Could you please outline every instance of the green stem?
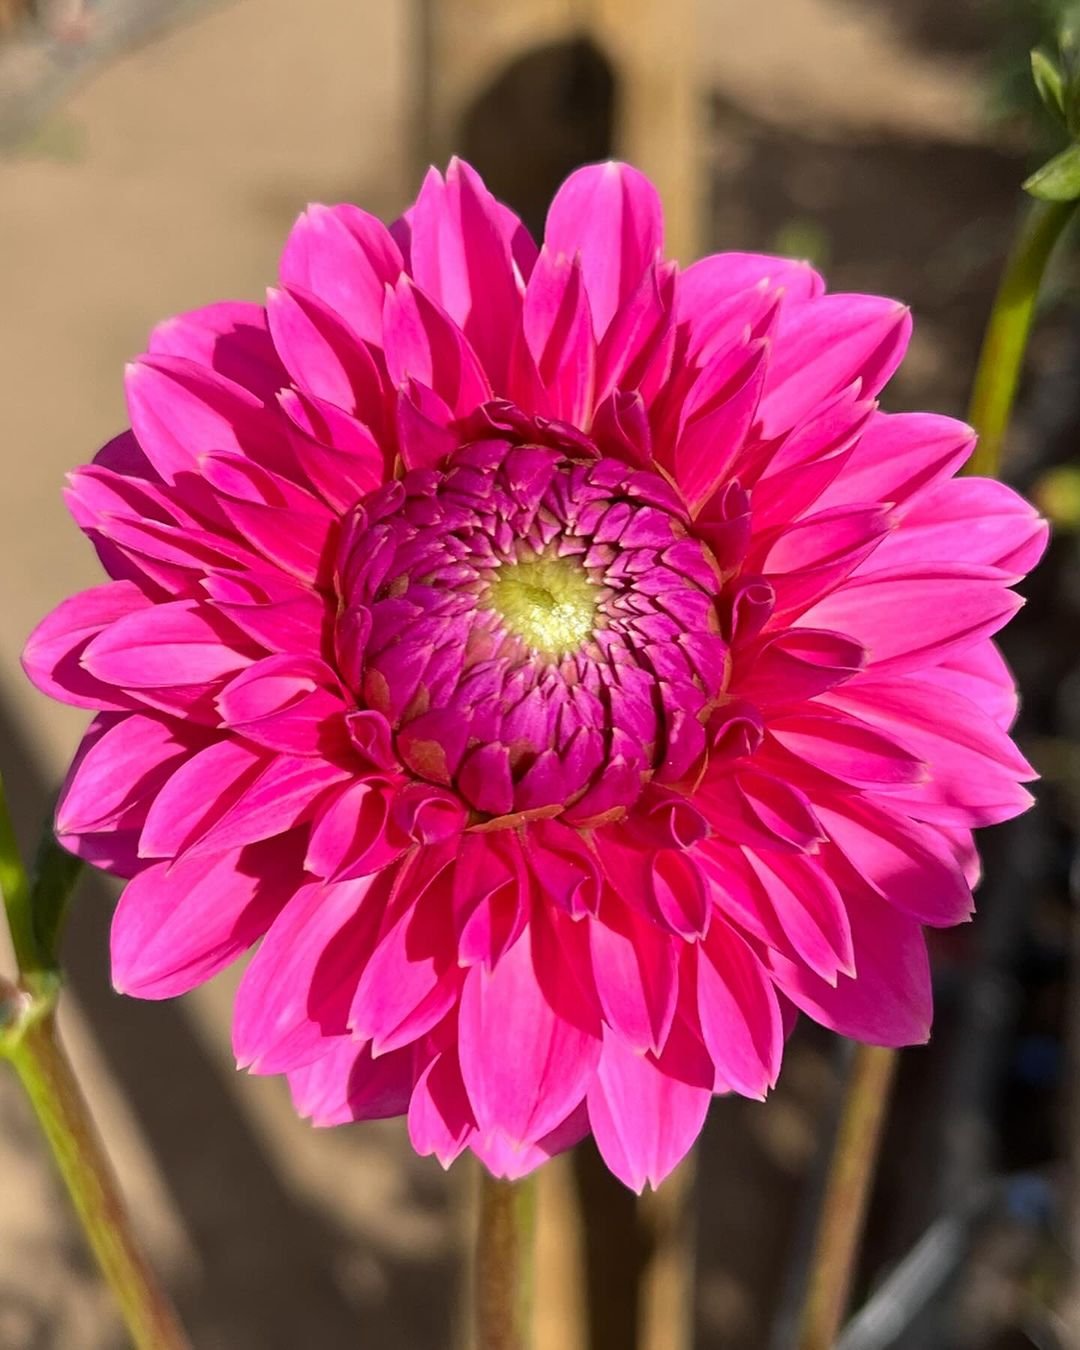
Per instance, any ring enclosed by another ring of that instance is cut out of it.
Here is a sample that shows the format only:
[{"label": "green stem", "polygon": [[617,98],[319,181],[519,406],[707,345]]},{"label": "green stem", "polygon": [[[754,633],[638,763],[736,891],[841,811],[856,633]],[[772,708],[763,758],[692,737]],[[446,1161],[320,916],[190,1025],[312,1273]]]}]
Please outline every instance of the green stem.
[{"label": "green stem", "polygon": [[833,1350],[847,1306],[897,1062],[897,1051],[860,1044],[855,1050],[820,1215],[809,1284],[799,1329],[798,1350]]},{"label": "green stem", "polygon": [[26,985],[33,985],[47,970],[39,949],[34,929],[31,885],[20,855],[2,781],[0,781],[0,885],[17,966]]},{"label": "green stem", "polygon": [[[187,1350],[188,1343],[136,1240],[111,1168],[71,1066],[58,1037],[55,1015],[61,980],[55,957],[55,943],[65,903],[78,873],[78,865],[59,853],[50,839],[42,847],[33,884],[21,859],[3,788],[0,781],[0,885],[19,973],[17,985],[0,976],[0,1058],[8,1058],[22,1083],[64,1181],[88,1241],[113,1294],[137,1350]],[[45,937],[34,920],[38,911],[47,918]]]},{"label": "green stem", "polygon": [[999,468],[1003,440],[1010,420],[1041,283],[1049,260],[1057,242],[1076,209],[1077,202],[1055,203],[1034,200],[1029,206],[1002,276],[983,339],[967,418],[979,434],[979,443],[966,469],[967,473],[995,477]]},{"label": "green stem", "polygon": [[[799,1334],[798,1350],[831,1350],[839,1334],[848,1302],[896,1065],[896,1051],[860,1045],[855,1052],[830,1165]],[[984,334],[967,418],[979,435],[979,443],[965,471],[971,474],[997,476],[1002,447],[1012,414],[1040,288],[1053,251],[1078,203],[1033,202],[1028,208],[1006,264]]]},{"label": "green stem", "polygon": [[536,1198],[536,1181],[534,1175],[514,1183],[494,1179],[481,1167],[475,1269],[475,1350],[528,1350],[532,1342],[531,1319]]},{"label": "green stem", "polygon": [[118,1185],[57,1032],[53,999],[37,1003],[24,994],[22,1007],[8,1024],[1,1044],[21,1080],[63,1178],[91,1248],[110,1287],[136,1350],[187,1350],[188,1343],[172,1309],[140,1249],[120,1195]]}]

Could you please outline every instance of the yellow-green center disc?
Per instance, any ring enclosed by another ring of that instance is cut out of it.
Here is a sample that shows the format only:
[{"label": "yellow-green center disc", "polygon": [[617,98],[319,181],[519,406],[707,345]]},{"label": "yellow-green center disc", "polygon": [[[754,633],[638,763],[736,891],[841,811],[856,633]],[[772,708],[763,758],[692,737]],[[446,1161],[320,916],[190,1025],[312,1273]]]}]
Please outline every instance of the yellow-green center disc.
[{"label": "yellow-green center disc", "polygon": [[564,655],[578,649],[593,631],[598,597],[597,589],[575,559],[539,557],[501,566],[488,591],[488,602],[509,630],[538,652],[554,656]]}]

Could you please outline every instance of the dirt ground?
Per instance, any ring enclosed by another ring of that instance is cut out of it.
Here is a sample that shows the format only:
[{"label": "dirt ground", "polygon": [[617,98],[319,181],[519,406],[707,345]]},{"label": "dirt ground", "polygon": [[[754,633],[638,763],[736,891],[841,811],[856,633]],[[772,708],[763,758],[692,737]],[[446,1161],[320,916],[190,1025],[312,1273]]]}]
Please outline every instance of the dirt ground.
[{"label": "dirt ground", "polygon": [[[71,751],[85,717],[44,703],[20,678],[16,657],[29,628],[59,598],[98,579],[95,561],[62,511],[62,476],[123,424],[120,370],[158,318],[220,297],[260,297],[290,222],[308,200],[355,200],[384,215],[398,211],[414,184],[414,5],[343,0],[241,0],[213,6],[179,29],[114,61],[52,113],[27,147],[0,160],[0,354],[4,464],[0,545],[0,763],[28,832]],[[70,929],[66,1030],[138,1219],[175,1292],[199,1350],[329,1350],[358,1345],[385,1350],[435,1350],[453,1343],[466,1167],[450,1174],[409,1154],[399,1123],[317,1133],[294,1119],[280,1083],[238,1077],[230,1061],[227,1022],[233,980],[224,979],[175,1006],[121,1002],[107,988],[105,888],[85,886]],[[1016,156],[989,143],[977,58],[922,23],[933,8],[910,0],[701,0],[698,37],[710,232],[717,246],[807,249],[826,260],[834,285],[894,293],[913,303],[919,334],[894,402],[926,401],[957,412],[974,357],[974,340],[1015,201]],[[697,1345],[763,1350],[831,1068],[814,1043],[794,1055],[781,1090],[767,1107],[721,1102],[712,1115],[697,1188],[702,1236]],[[0,1079],[0,1347],[4,1350],[116,1350],[124,1341],[99,1290],[13,1081]],[[551,1217],[568,1213],[569,1171],[554,1165],[544,1176],[539,1306],[541,1350],[572,1350],[581,1251]]]}]

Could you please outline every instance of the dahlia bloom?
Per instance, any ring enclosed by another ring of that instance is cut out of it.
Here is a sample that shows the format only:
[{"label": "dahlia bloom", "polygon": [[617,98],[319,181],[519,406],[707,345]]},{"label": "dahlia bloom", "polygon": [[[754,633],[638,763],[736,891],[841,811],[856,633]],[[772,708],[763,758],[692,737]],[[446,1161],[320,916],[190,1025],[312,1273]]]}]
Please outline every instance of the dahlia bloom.
[{"label": "dahlia bloom", "polygon": [[468,166],[455,161],[390,228],[352,205],[310,207],[291,232],[267,304],[219,303],[164,322],[126,376],[131,427],[70,478],[69,506],[112,580],[62,603],[29,639],[24,666],[41,691],[96,713],[62,790],[56,832],[71,851],[129,880],[114,917],[111,960],[117,989],[151,999],[183,994],[260,942],[237,991],[233,1044],[242,1067],[286,1076],[298,1110],[319,1125],[405,1114],[414,1148],[447,1163],[469,1148],[496,1174],[517,1177],[591,1132],[609,1168],[633,1188],[658,1183],[693,1144],[715,1092],[763,1098],[779,1073],[784,1036],[797,1010],[848,1036],[889,1046],[925,1040],[932,1001],[923,928],[967,920],[978,869],[971,831],[1024,810],[1031,770],[1008,736],[1017,697],[991,637],[1022,603],[1010,588],[1040,557],[1046,529],[1032,508],[1001,483],[953,476],[972,450],[973,432],[947,417],[882,414],[875,400],[905,352],[910,315],[894,300],[830,293],[806,264],[750,254],[715,254],[683,270],[662,258],[662,217],[655,189],[633,168],[612,163],[575,172],[553,200],[541,248]]}]

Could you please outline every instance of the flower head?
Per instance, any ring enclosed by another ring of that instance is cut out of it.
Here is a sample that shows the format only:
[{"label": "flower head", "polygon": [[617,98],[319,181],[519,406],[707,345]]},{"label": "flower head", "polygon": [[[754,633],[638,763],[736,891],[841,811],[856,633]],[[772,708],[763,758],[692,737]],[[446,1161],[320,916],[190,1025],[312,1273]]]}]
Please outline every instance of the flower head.
[{"label": "flower head", "polygon": [[112,580],[61,604],[29,640],[24,664],[39,689],[97,713],[63,788],[56,829],[68,849],[130,879],[114,918],[111,960],[118,989],[153,999],[186,992],[262,939],[239,987],[233,1027],[237,1057],[255,1073],[286,1073],[298,1110],[321,1124],[406,1113],[414,1147],[448,1162],[467,1147],[498,1174],[517,1176],[591,1131],[610,1168],[634,1188],[659,1181],[692,1145],[714,1092],[763,1097],[778,1075],[785,1031],[796,1009],[847,1035],[892,1046],[926,1039],[932,1009],[923,928],[966,920],[977,870],[971,830],[1024,810],[1031,771],[1010,740],[1014,684],[990,639],[1021,603],[1010,588],[1039,558],[1046,530],[1033,510],[1001,484],[952,477],[973,448],[970,429],[941,416],[882,414],[875,399],[901,359],[911,325],[902,305],[870,296],[829,295],[808,265],[749,254],[716,254],[682,271],[662,258],[661,208],[649,182],[613,163],[576,172],[554,199],[541,249],[466,165],[454,161],[390,229],[353,206],[310,207],[292,231],[267,305],[219,304],[163,323],[126,376],[131,427],[72,476],[68,501]]}]

